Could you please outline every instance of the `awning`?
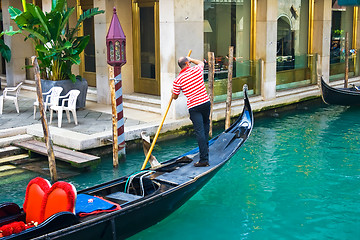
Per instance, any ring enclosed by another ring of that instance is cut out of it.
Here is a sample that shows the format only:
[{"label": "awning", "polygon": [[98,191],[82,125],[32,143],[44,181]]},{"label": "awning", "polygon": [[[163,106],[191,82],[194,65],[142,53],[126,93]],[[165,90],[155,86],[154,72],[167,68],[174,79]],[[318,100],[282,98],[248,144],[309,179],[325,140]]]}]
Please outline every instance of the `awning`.
[{"label": "awning", "polygon": [[204,0],[205,3],[242,3],[245,1],[243,0]]},{"label": "awning", "polygon": [[338,0],[338,5],[341,6],[360,6],[360,0]]}]

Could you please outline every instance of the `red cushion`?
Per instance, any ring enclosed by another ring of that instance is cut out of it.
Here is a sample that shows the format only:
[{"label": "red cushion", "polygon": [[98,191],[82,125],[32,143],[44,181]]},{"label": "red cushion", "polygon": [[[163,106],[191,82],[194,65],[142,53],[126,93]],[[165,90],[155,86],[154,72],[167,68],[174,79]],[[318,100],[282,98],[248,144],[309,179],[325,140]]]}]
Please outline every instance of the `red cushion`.
[{"label": "red cushion", "polygon": [[43,198],[45,194],[45,193],[49,191],[51,185],[50,185],[49,181],[46,180],[40,177],[36,177],[36,178],[31,180],[28,185],[26,191],[25,197],[25,201],[23,205],[24,212],[26,213],[26,222],[28,223],[32,221],[40,223],[40,215],[42,204]]},{"label": "red cushion", "polygon": [[8,236],[12,234],[20,233],[21,231],[25,230],[25,223],[21,222],[12,222],[12,223],[2,226],[0,229],[1,234],[0,237]]},{"label": "red cushion", "polygon": [[76,192],[75,188],[72,184],[65,182],[56,182],[45,195],[42,202],[40,217],[41,222],[45,220],[49,217],[56,213],[65,211],[74,213],[75,204],[76,198]]}]

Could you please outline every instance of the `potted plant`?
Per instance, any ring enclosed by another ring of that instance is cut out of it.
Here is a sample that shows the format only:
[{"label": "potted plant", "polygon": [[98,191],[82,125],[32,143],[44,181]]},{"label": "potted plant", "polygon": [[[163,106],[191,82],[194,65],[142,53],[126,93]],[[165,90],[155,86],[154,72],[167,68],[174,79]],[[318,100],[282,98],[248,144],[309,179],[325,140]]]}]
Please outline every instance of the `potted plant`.
[{"label": "potted plant", "polygon": [[75,76],[71,70],[73,65],[80,65],[80,55],[88,44],[89,40],[89,36],[79,36],[77,35],[84,20],[91,18],[98,14],[105,13],[97,8],[93,8],[86,11],[80,15],[74,27],[70,27],[69,19],[76,8],[67,6],[67,0],[52,0],[51,12],[43,12],[39,6],[23,2],[24,12],[11,6],[8,9],[12,20],[16,23],[19,29],[17,32],[11,28],[3,33],[11,36],[20,33],[25,34],[25,40],[32,40],[37,55],[42,81],[42,92],[48,91],[51,87],[61,85],[64,89],[62,94],[66,94],[70,89],[79,89],[81,93],[78,98],[77,107],[80,108],[85,106],[87,87],[87,81],[79,76]]}]

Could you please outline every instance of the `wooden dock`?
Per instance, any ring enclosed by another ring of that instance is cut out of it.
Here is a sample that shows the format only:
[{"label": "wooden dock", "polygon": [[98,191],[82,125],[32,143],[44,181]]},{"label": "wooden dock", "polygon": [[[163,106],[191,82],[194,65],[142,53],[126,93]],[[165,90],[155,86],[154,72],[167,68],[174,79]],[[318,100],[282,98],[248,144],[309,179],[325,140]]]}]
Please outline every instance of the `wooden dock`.
[{"label": "wooden dock", "polygon": [[[100,162],[100,157],[80,152],[75,151],[54,145],[53,147],[54,151],[55,159],[69,163],[74,167],[79,168],[94,166]],[[23,148],[32,152],[46,156],[48,155],[47,150],[45,143],[35,140],[30,140],[28,141],[24,141],[16,143],[13,143],[13,145]]]}]

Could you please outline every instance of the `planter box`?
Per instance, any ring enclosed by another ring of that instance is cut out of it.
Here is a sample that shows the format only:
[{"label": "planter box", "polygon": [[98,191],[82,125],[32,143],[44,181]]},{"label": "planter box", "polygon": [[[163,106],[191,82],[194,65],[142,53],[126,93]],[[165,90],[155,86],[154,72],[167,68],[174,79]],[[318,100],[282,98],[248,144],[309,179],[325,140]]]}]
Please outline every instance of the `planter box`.
[{"label": "planter box", "polygon": [[[43,93],[49,91],[52,87],[57,86],[59,86],[63,88],[61,95],[62,96],[66,95],[69,91],[73,89],[77,89],[80,90],[80,94],[77,99],[77,103],[76,104],[77,108],[84,108],[86,103],[86,98],[88,86],[87,80],[83,78],[80,82],[78,79],[76,83],[74,83],[70,80],[61,80],[57,81],[45,80],[41,79],[41,88]],[[61,103],[61,98],[59,103],[60,105]]]}]

